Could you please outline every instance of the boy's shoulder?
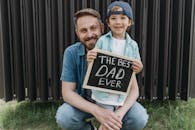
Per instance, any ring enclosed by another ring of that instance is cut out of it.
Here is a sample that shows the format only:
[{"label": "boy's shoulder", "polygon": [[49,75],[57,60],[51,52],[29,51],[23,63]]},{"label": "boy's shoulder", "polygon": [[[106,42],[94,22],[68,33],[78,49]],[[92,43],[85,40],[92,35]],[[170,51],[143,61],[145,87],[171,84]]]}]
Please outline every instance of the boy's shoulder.
[{"label": "boy's shoulder", "polygon": [[105,43],[109,43],[109,40],[111,40],[111,36],[112,37],[109,32],[103,35],[98,39],[97,44]]},{"label": "boy's shoulder", "polygon": [[137,45],[137,43],[134,39],[133,40],[127,32],[126,34],[126,39],[127,43],[129,43],[133,45]]},{"label": "boy's shoulder", "polygon": [[112,36],[111,32],[109,32],[105,34],[100,37],[100,39],[107,39],[112,37]]}]

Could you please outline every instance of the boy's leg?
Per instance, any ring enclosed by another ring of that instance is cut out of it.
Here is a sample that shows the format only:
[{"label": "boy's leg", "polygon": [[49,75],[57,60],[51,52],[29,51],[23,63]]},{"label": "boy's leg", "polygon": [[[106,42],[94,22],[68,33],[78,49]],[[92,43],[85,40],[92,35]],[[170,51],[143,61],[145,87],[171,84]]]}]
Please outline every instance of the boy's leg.
[{"label": "boy's leg", "polygon": [[123,126],[121,130],[139,130],[144,128],[148,120],[148,115],[145,108],[140,104],[137,102],[134,103],[134,104],[129,110],[124,117],[122,121],[123,122]]},{"label": "boy's leg", "polygon": [[56,115],[56,121],[59,126],[63,129],[68,130],[90,130],[91,128],[91,127],[86,121],[86,119],[92,117],[92,115],[88,113],[86,113],[66,103],[62,104],[58,109]]}]

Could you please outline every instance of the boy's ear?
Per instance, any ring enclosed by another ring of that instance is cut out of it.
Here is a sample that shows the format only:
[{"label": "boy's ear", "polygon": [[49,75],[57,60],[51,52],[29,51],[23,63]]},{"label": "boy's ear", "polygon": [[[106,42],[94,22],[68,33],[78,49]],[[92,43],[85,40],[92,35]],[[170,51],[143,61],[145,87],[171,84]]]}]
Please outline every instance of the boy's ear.
[{"label": "boy's ear", "polygon": [[106,24],[107,22],[108,27],[110,27],[109,21],[110,20],[106,19]]},{"label": "boy's ear", "polygon": [[109,24],[109,20],[107,19],[106,18],[106,23]]},{"label": "boy's ear", "polygon": [[134,24],[133,20],[130,19],[129,21],[130,25],[129,26],[133,25]]}]

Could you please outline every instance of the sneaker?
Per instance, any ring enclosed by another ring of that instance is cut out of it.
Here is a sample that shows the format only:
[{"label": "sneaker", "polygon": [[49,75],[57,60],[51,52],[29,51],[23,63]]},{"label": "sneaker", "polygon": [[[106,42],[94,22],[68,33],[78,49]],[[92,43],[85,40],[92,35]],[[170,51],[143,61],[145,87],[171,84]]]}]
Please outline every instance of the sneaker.
[{"label": "sneaker", "polygon": [[91,126],[91,130],[97,130],[97,129],[91,122],[90,120],[89,125]]},{"label": "sneaker", "polygon": [[91,130],[97,130],[97,128],[96,127],[92,125],[92,126]]}]

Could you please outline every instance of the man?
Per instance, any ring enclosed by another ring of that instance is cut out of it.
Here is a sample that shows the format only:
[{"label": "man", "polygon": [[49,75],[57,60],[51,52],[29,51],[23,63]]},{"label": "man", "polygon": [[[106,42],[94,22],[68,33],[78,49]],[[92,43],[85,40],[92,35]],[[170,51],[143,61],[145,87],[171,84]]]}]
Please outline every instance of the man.
[{"label": "man", "polygon": [[[100,14],[96,11],[92,9],[86,8],[88,9],[83,9],[75,13],[74,22],[75,20],[75,30],[76,34],[80,41],[71,46],[66,49],[64,53],[64,57],[62,73],[61,77],[62,83],[62,95],[65,102],[61,107],[57,110],[56,117],[57,122],[60,127],[66,130],[91,130],[91,126],[85,120],[94,116],[100,123],[102,125],[108,130],[114,130],[125,129],[126,126],[128,130],[131,127],[137,129],[143,128],[147,121],[148,117],[144,108],[140,104],[136,102],[137,96],[138,98],[137,91],[139,89],[136,89],[135,96],[132,95],[132,101],[134,104],[131,108],[126,114],[126,116],[122,120],[118,117],[116,113],[107,109],[105,109],[95,104],[90,98],[90,94],[86,91],[82,90],[82,86],[84,79],[87,67],[86,57],[86,53],[90,50],[94,48],[96,42],[103,32],[104,27],[101,21]],[[142,70],[142,64],[138,61],[134,63],[134,69],[138,72]]]}]

